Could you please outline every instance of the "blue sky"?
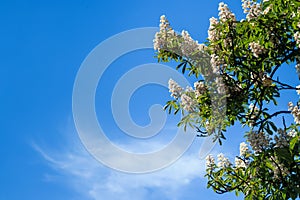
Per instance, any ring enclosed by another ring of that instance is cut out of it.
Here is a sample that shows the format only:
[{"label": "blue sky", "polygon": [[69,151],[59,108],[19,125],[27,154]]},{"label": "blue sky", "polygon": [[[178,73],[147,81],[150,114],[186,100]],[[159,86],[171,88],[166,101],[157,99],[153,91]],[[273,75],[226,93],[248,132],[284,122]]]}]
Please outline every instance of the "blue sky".
[{"label": "blue sky", "polygon": [[[160,16],[165,13],[175,30],[180,31],[184,29],[189,31],[192,37],[201,42],[205,41],[210,16],[217,16],[218,1],[198,1],[194,0],[178,1],[106,1],[91,1],[79,0],[71,1],[1,0],[0,13],[1,25],[0,34],[1,54],[0,75],[0,110],[1,114],[0,139],[1,144],[0,153],[2,160],[0,167],[0,177],[1,181],[0,200],[39,199],[47,200],[108,199],[150,199],[235,199],[234,194],[218,195],[206,189],[206,179],[203,178],[205,161],[199,159],[198,153],[202,140],[197,139],[186,154],[170,167],[154,173],[135,175],[117,172],[95,161],[85,149],[79,139],[72,116],[72,91],[77,72],[86,56],[101,42],[110,37],[123,31],[135,28],[158,26]],[[176,130],[176,117],[169,116],[167,126],[162,134],[154,138],[154,141],[136,141],[124,136],[113,121],[109,108],[109,97],[112,93],[113,85],[123,73],[140,64],[156,62],[153,49],[126,54],[114,62],[104,75],[98,86],[96,97],[97,116],[105,116],[101,124],[112,141],[131,151],[141,152],[151,150],[163,145],[173,137]],[[170,97],[167,89],[154,85],[141,88],[133,95],[130,107],[132,118],[140,125],[149,124],[148,107],[154,103],[164,104]],[[224,146],[214,148],[213,153],[223,152],[232,159],[238,152],[238,145],[243,139],[239,128],[232,128]],[[239,1],[228,2],[229,6],[239,17],[242,13]],[[287,100],[297,98],[294,93],[281,102],[285,106]],[[288,68],[281,72],[286,75],[294,72]],[[291,80],[296,83],[296,75]],[[107,98],[102,98],[103,92]]]}]

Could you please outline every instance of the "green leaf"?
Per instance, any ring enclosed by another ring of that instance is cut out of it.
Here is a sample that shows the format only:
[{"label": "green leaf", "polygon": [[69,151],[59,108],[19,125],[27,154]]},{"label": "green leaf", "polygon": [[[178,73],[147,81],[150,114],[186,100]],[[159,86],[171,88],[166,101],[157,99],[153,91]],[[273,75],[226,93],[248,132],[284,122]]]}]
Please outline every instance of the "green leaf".
[{"label": "green leaf", "polygon": [[277,129],[276,125],[272,122],[270,121],[269,123],[274,131],[277,132],[278,129]]},{"label": "green leaf", "polygon": [[187,62],[185,62],[182,69],[182,73],[184,74],[186,70]]},{"label": "green leaf", "polygon": [[176,68],[176,70],[177,70],[182,67],[182,65],[186,64],[183,62],[179,64]]},{"label": "green leaf", "polygon": [[293,159],[293,158],[290,153],[288,149],[286,148],[277,148],[275,152],[277,156],[283,160],[287,161],[288,162],[292,161]]},{"label": "green leaf", "polygon": [[296,144],[298,140],[298,137],[294,137],[290,142],[290,146],[289,147],[291,151],[293,151]]},{"label": "green leaf", "polygon": [[268,126],[270,124],[267,124],[267,128],[265,128],[265,129],[269,135],[272,135],[273,133]]}]

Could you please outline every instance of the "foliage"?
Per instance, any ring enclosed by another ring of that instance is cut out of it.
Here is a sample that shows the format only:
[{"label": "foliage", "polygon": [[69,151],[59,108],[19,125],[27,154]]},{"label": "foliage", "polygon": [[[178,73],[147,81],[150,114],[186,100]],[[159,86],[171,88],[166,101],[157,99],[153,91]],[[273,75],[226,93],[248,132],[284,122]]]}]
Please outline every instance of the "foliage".
[{"label": "foliage", "polygon": [[[238,122],[244,126],[248,127],[245,136],[250,148],[245,143],[241,144],[240,155],[236,157],[234,165],[222,155],[218,156],[219,163],[215,164],[214,159],[210,154],[207,158],[207,170],[208,186],[218,193],[235,191],[237,195],[242,192],[246,199],[296,199],[300,194],[300,133],[299,129],[300,121],[300,113],[298,102],[295,106],[290,102],[286,110],[277,110],[273,113],[269,109],[270,105],[277,106],[277,101],[283,90],[294,90],[300,93],[300,87],[291,85],[281,80],[278,69],[284,67],[290,67],[297,63],[295,72],[299,74],[300,68],[300,2],[296,0],[271,0],[257,1],[243,0],[242,5],[246,18],[239,21],[224,2],[219,4],[219,19],[211,18],[207,41],[203,44],[198,44],[185,30],[179,35],[173,30],[165,16],[161,16],[160,31],[155,36],[154,47],[157,51],[158,62],[168,62],[172,60],[179,62],[177,69],[200,80],[194,83],[194,88],[182,88],[174,80],[169,80],[169,88],[174,100],[168,101],[165,107],[171,113],[173,109],[175,114],[181,111],[184,115],[178,125],[195,127],[201,136],[212,136],[221,143],[225,136],[226,129]],[[292,114],[295,122],[287,126],[283,116],[283,125],[275,124],[274,118],[286,114]]]}]

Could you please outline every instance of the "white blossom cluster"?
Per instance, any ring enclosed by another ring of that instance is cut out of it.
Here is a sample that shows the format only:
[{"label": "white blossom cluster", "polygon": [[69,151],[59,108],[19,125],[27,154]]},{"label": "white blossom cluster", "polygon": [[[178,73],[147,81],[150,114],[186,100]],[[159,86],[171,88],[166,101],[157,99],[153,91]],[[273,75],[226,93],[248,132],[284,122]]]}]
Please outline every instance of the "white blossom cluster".
[{"label": "white blossom cluster", "polygon": [[226,37],[223,41],[225,49],[226,48],[231,48],[233,44],[232,38],[230,37]]},{"label": "white blossom cluster", "polygon": [[225,157],[223,153],[221,153],[217,155],[218,161],[217,165],[219,168],[223,168],[228,167],[232,165],[229,160],[229,159]]},{"label": "white blossom cluster", "polygon": [[160,31],[163,31],[172,30],[172,27],[171,29],[169,21],[166,19],[165,15],[162,15],[160,18]]},{"label": "white blossom cluster", "polygon": [[223,3],[222,1],[220,4],[219,2],[219,9],[218,7],[219,13],[219,17],[220,21],[224,22],[228,20],[236,21],[236,18],[234,13],[232,13],[228,7],[228,5]]},{"label": "white blossom cluster", "polygon": [[[271,138],[267,136],[262,132],[256,133],[258,132],[254,132],[249,135],[248,136],[248,140],[254,151],[255,153],[260,152],[264,149],[270,146],[270,142]],[[250,161],[246,158],[248,157],[248,153],[251,153],[248,146],[245,142],[241,142],[243,143],[240,143],[240,156],[236,156],[234,166],[236,168],[247,168]],[[282,129],[278,129],[279,137],[275,138],[276,143],[277,147],[285,147],[289,145],[287,136],[288,137],[295,137],[298,133],[294,130],[293,130],[286,134]],[[283,164],[279,163],[278,159],[272,156],[270,159],[272,162],[273,167],[274,165],[274,175],[278,180],[283,174],[283,176],[289,173],[287,169],[285,168]],[[228,158],[225,157],[223,153],[221,153],[217,156],[218,160],[217,167],[222,168],[231,167],[232,165]],[[213,170],[215,166],[215,160],[213,156],[209,154],[206,158],[206,168],[209,170]]]},{"label": "white blossom cluster", "polygon": [[235,167],[238,168],[246,168],[247,166],[244,160],[238,157],[236,157],[235,160]]},{"label": "white blossom cluster", "polygon": [[270,146],[270,137],[263,132],[261,131],[262,132],[253,131],[247,135],[247,140],[250,144],[250,145],[254,151],[255,152],[260,152],[264,149]]},{"label": "white blossom cluster", "polygon": [[273,7],[272,3],[271,5],[268,6],[263,12],[264,15],[268,14]]},{"label": "white blossom cluster", "polygon": [[291,115],[292,114],[294,118],[294,122],[297,124],[300,124],[300,110],[298,106],[296,105],[295,107],[292,102],[289,102],[288,105],[288,110],[291,111]]},{"label": "white blossom cluster", "polygon": [[198,82],[198,81],[194,83],[195,93],[195,97],[197,98],[199,97],[206,92],[207,89],[206,88],[204,82],[200,81],[202,82]]},{"label": "white blossom cluster", "polygon": [[187,57],[191,57],[193,55],[198,52],[202,52],[205,50],[206,46],[203,44],[199,44],[198,41],[192,39],[190,35],[187,31],[182,31],[181,35],[176,33],[175,32],[171,27],[169,22],[163,14],[160,18],[160,31],[156,33],[155,38],[153,41],[154,43],[154,49],[159,51],[160,50],[167,50],[171,52],[173,52],[179,55]]},{"label": "white blossom cluster", "polygon": [[240,143],[240,149],[239,147],[240,152],[240,156],[235,158],[235,167],[238,168],[246,168],[248,163],[248,162],[245,161],[247,160],[243,160],[242,157],[245,157],[243,158],[247,157],[247,154],[250,153],[248,146],[245,142],[241,142],[243,143]]},{"label": "white blossom cluster", "polygon": [[246,157],[245,156],[249,153],[249,149],[248,146],[245,142],[241,142],[243,143],[240,143],[240,149],[239,147],[240,152],[240,156]]},{"label": "white blossom cluster", "polygon": [[298,46],[299,49],[300,47],[300,32],[298,31],[294,34],[294,38],[296,42],[296,43]]},{"label": "white blossom cluster", "polygon": [[208,40],[212,42],[217,41],[219,38],[219,33],[216,31],[215,26],[219,24],[218,18],[217,20],[215,17],[212,17],[208,20],[210,20],[210,25],[208,31]]},{"label": "white blossom cluster", "polygon": [[246,18],[247,20],[251,20],[257,18],[260,14],[261,16],[262,10],[260,4],[251,0],[242,0],[243,4],[242,2],[242,7],[244,11],[244,13],[247,13]]},{"label": "white blossom cluster", "polygon": [[224,83],[223,84],[223,80],[222,77],[216,77],[216,82],[217,90],[218,94],[222,95],[226,94],[227,90],[227,89]]},{"label": "white blossom cluster", "polygon": [[251,42],[249,45],[250,48],[254,56],[258,58],[260,54],[264,53],[265,52],[265,48],[258,43],[254,42]]},{"label": "white blossom cluster", "polygon": [[186,93],[195,93],[195,92],[191,86],[187,86],[185,90]]},{"label": "white blossom cluster", "polygon": [[[223,153],[221,153],[217,155],[218,162],[217,165],[218,168],[224,168],[232,166],[232,165],[228,158],[225,157]],[[215,167],[215,161],[214,157],[210,154],[206,157],[206,169],[209,170],[213,170]]]},{"label": "white blossom cluster", "polygon": [[288,136],[292,138],[296,136],[297,135],[297,131],[293,129],[294,130],[289,131],[287,134]]},{"label": "white blossom cluster", "polygon": [[189,112],[191,112],[195,111],[196,105],[196,101],[191,97],[186,94],[187,93],[195,93],[195,92],[191,87],[187,87],[185,91],[177,82],[176,82],[172,79],[170,79],[168,83],[169,91],[171,93],[171,97],[176,98],[174,99],[179,99],[181,100],[181,104],[183,109]]},{"label": "white blossom cluster", "polygon": [[212,124],[208,121],[206,121],[205,126],[206,131],[209,133],[213,133],[214,131],[214,127],[210,125]]},{"label": "white blossom cluster", "polygon": [[168,82],[168,84],[169,92],[171,93],[171,97],[174,97],[176,99],[180,98],[182,94],[183,90],[183,88],[179,86],[179,84],[172,79],[171,78]]},{"label": "white blossom cluster", "polygon": [[288,169],[283,165],[285,164],[280,163],[276,157],[272,156],[271,155],[271,159],[274,170],[273,169],[274,174],[274,178],[278,180],[282,180],[281,179],[282,176],[286,176],[288,173],[289,175],[289,173]]},{"label": "white blossom cluster", "polygon": [[183,39],[183,41],[180,48],[182,52],[182,55],[186,57],[190,57],[194,52],[198,50],[198,51],[202,51],[206,48],[205,47],[203,44],[199,44],[198,41],[193,40],[188,32],[183,30],[181,34]]},{"label": "white blossom cluster", "polygon": [[155,50],[159,50],[165,48],[167,48],[167,38],[172,38],[176,37],[176,33],[175,32],[171,27],[169,22],[166,18],[165,15],[162,15],[160,18],[160,31],[155,34],[155,38],[153,42],[154,42],[154,48]]},{"label": "white blossom cluster", "polygon": [[181,97],[181,104],[184,110],[188,111],[189,112],[194,112],[195,110],[196,103],[193,98],[192,98],[189,96],[185,94],[182,94]]},{"label": "white blossom cluster", "polygon": [[210,154],[206,157],[206,169],[209,170],[213,170],[215,166],[215,161],[214,157]]},{"label": "white blossom cluster", "polygon": [[278,131],[278,135],[276,135],[275,134],[274,139],[276,143],[274,144],[276,144],[275,147],[284,148],[282,147],[287,147],[289,144],[286,132],[284,130],[280,129]]},{"label": "white blossom cluster", "polygon": [[[218,9],[219,10],[219,14],[218,15],[221,22],[224,22],[228,20],[235,21],[236,21],[236,18],[234,13],[232,13],[228,7],[228,5],[221,2]],[[218,19],[214,17],[211,17],[210,20],[210,25],[208,31],[208,40],[212,42],[219,40],[220,36],[220,33],[216,31],[215,26],[216,26],[220,23]],[[225,44],[230,44],[231,40],[230,42],[229,39],[226,39]]]},{"label": "white blossom cluster", "polygon": [[[219,40],[220,38],[220,32],[216,31],[216,27],[220,22],[224,22],[228,20],[235,21],[236,21],[235,15],[229,9],[227,5],[222,2],[221,2],[218,9],[219,11],[219,21],[218,19],[214,17],[210,18],[210,25],[208,31],[208,39],[210,42],[214,42]],[[220,69],[220,67],[224,67],[225,65],[225,61],[213,52],[210,57],[210,61],[213,71],[213,73],[218,73]],[[223,39],[224,46],[227,48],[228,46],[228,48],[232,46],[232,39],[229,37],[225,38],[227,39]],[[219,50],[216,45],[213,48],[214,52]]]},{"label": "white blossom cluster", "polygon": [[225,66],[226,65],[224,60],[220,58],[219,57],[218,55],[214,54],[212,54],[210,58],[211,68],[212,66],[213,73],[219,73],[219,71],[221,66]]},{"label": "white blossom cluster", "polygon": [[289,174],[289,172],[287,168],[281,163],[279,163],[277,167],[277,164],[274,169],[274,175],[275,179],[277,179],[281,180],[281,175],[283,176],[287,176],[285,175]]},{"label": "white blossom cluster", "polygon": [[[242,142],[240,145],[240,157],[236,157],[235,160],[235,167],[238,168],[245,168],[248,166],[249,162],[249,161],[243,159],[242,157],[245,157],[248,152],[250,152],[248,146],[245,142]],[[223,153],[221,153],[217,155],[218,162],[217,165],[218,168],[222,168],[231,167],[232,165],[232,164],[229,159],[225,157]],[[206,157],[206,168],[209,170],[213,170],[215,167],[215,161],[214,157],[210,154]]]}]

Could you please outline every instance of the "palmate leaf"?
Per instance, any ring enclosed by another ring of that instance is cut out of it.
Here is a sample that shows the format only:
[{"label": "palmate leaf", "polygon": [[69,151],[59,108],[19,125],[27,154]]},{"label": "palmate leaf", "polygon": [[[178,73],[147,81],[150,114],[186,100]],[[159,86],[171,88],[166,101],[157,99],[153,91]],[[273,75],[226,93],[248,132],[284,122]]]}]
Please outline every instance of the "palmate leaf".
[{"label": "palmate leaf", "polygon": [[180,107],[177,102],[176,100],[170,100],[172,101],[168,101],[164,107],[163,109],[166,110],[168,110],[168,113],[171,114],[172,112],[172,110],[174,110],[174,114],[177,114],[180,109]]},{"label": "palmate leaf", "polygon": [[299,139],[297,136],[293,138],[290,142],[289,148],[292,152],[293,151],[295,146],[297,142],[300,142],[298,141]]}]

